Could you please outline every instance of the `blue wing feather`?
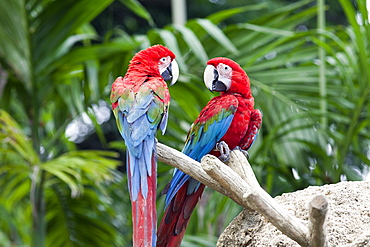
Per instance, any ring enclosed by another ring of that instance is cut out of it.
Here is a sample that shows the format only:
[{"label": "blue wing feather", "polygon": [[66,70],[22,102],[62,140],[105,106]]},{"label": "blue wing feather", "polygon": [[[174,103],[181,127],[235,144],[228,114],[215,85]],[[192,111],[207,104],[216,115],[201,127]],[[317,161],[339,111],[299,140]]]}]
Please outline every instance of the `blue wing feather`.
[{"label": "blue wing feather", "polygon": [[141,163],[136,164],[137,167],[139,167],[139,169],[140,183],[137,184],[140,185],[141,189],[141,193],[145,198],[148,192],[147,174],[147,166],[141,165],[144,164],[145,160],[144,156],[146,156],[146,154],[143,155],[141,155],[141,157],[137,160]]},{"label": "blue wing feather", "polygon": [[148,94],[148,95],[141,99],[138,99],[132,106],[128,112],[127,121],[130,123],[132,123],[145,114],[148,110],[150,104],[153,100],[153,94]]},{"label": "blue wing feather", "polygon": [[[144,145],[144,153],[149,154],[150,154],[148,158],[148,156],[145,156],[146,160],[145,159],[145,164],[147,164],[147,168],[148,176],[151,176],[152,174],[152,170],[151,161],[153,154],[153,150],[155,149],[154,144],[155,146],[155,141],[145,140]],[[154,137],[153,138],[154,140]]]},{"label": "blue wing feather", "polygon": [[167,127],[168,117],[168,113],[166,110],[163,115],[162,120],[159,127],[162,133],[162,136],[165,132]]},{"label": "blue wing feather", "polygon": [[[205,127],[206,123],[201,124],[197,132],[196,136],[194,132],[189,132],[189,137],[182,151],[182,152],[195,160],[199,161],[205,155],[212,151],[216,144],[226,133],[233,119],[234,115],[229,112],[223,111],[218,118],[214,120],[214,122],[209,125],[207,131],[205,131]],[[187,194],[193,193],[200,187],[200,183],[188,175],[177,169],[176,168],[166,195],[165,203],[167,207],[173,198],[186,181],[190,179]],[[235,112],[236,108],[232,110]],[[190,130],[193,131],[194,127]]]},{"label": "blue wing feather", "polygon": [[128,183],[130,192],[131,200],[132,200],[136,201],[137,199],[140,188],[139,184],[140,180],[140,175],[138,169],[139,169],[136,165],[135,167],[136,161],[136,157],[130,154],[130,152],[127,152],[127,161],[126,163],[127,167],[127,171],[129,171],[129,179]]},{"label": "blue wing feather", "polygon": [[121,135],[124,139],[127,147],[127,171],[129,171],[129,184],[131,199],[132,201],[136,201],[141,190],[143,197],[146,198],[148,191],[148,187],[147,176],[153,175],[151,162],[155,147],[155,133],[160,126],[166,125],[167,118],[158,122],[148,116],[148,111],[161,107],[155,101],[153,93],[149,93],[148,95],[142,95],[148,91],[144,89],[136,95],[134,102],[128,105],[122,101],[118,115],[121,127]]},{"label": "blue wing feather", "polygon": [[201,184],[201,183],[194,179],[190,177],[187,190],[187,195],[189,195],[195,193],[198,189]]}]

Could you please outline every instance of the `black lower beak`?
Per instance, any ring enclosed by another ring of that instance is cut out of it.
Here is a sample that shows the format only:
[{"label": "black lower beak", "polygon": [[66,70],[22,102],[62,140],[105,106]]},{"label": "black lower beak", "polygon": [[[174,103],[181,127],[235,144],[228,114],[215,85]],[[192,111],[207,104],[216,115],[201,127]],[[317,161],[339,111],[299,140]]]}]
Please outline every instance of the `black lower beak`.
[{"label": "black lower beak", "polygon": [[225,92],[227,89],[224,83],[223,82],[218,80],[219,78],[219,76],[217,70],[214,70],[214,79],[212,83],[212,91]]},{"label": "black lower beak", "polygon": [[165,81],[172,80],[173,75],[172,74],[172,62],[167,68],[161,75],[162,77]]},{"label": "black lower beak", "polygon": [[218,80],[217,81],[213,81],[212,87],[212,91],[224,92],[228,90],[227,89],[223,82],[222,82]]}]

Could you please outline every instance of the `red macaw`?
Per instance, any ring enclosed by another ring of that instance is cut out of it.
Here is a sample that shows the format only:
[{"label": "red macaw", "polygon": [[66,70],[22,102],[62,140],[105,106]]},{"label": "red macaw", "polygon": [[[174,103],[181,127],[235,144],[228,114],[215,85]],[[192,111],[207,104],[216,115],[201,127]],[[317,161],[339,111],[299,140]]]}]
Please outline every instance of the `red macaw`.
[{"label": "red macaw", "polygon": [[121,135],[125,141],[127,148],[126,163],[127,169],[129,190],[132,207],[133,233],[133,246],[155,246],[156,240],[156,182],[157,184],[156,171],[157,167],[156,162],[155,135],[158,128],[164,133],[166,128],[168,116],[168,111],[170,100],[170,94],[165,80],[172,80],[171,85],[175,83],[178,78],[179,72],[178,66],[175,59],[175,55],[167,48],[161,45],[155,45],[139,52],[134,56],[130,62],[128,70],[124,77],[118,77],[113,84],[110,99],[118,128]]},{"label": "red macaw", "polygon": [[[208,61],[204,74],[204,80],[205,84],[209,90],[221,92],[221,95],[213,98],[202,110],[190,129],[182,152],[195,160],[200,161],[203,156],[209,153],[218,156],[224,160],[229,159],[228,147],[231,149],[238,148],[245,152],[249,149],[256,137],[260,128],[262,120],[262,116],[259,110],[254,109],[254,99],[251,92],[250,85],[250,81],[244,70],[235,62],[227,58],[218,57]],[[197,203],[205,187],[205,186],[188,175],[176,169],[173,178],[165,190],[166,194],[166,209],[158,230],[157,246],[164,246],[171,247],[180,246],[184,234],[191,214]]]}]

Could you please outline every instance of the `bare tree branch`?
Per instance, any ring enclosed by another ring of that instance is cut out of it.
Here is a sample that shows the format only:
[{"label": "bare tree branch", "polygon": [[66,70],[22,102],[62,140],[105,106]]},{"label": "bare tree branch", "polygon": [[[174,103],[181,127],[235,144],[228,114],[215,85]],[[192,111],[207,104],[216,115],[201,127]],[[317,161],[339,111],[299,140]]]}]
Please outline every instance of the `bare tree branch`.
[{"label": "bare tree branch", "polygon": [[328,246],[326,236],[325,221],[328,209],[328,202],[325,196],[323,195],[316,195],[309,204],[309,224],[308,226],[310,239],[313,247],[324,247]]},{"label": "bare tree branch", "polygon": [[[240,176],[214,156],[206,155],[202,160],[202,165],[204,170],[227,190],[235,193],[232,198],[236,203],[240,201],[242,206],[254,209],[264,216],[276,227],[286,235],[302,246],[309,246],[308,233],[308,229],[301,222],[301,221],[294,217],[278,204],[274,200],[270,195],[261,188],[245,156],[239,151],[236,150],[231,152],[230,163],[233,163],[233,166],[239,163],[238,171],[243,171],[244,181]],[[237,197],[237,201],[233,199]]]},{"label": "bare tree branch", "polygon": [[[320,239],[318,243],[326,243],[324,228],[319,227],[324,223],[325,217],[317,218],[317,222],[313,223],[313,227],[309,231],[302,221],[291,215],[288,211],[283,208],[264,190],[260,186],[248,161],[242,152],[236,150],[231,152],[229,161],[227,165],[223,163],[217,158],[211,155],[207,155],[203,157],[201,163],[197,162],[180,152],[162,144],[158,143],[157,146],[158,160],[179,169],[205,185],[227,196],[243,207],[253,209],[259,212],[284,234],[304,247],[313,246],[311,240],[316,242],[316,237]],[[321,204],[316,204],[315,200],[313,208],[320,207]],[[324,245],[313,245],[316,246],[326,246]]]},{"label": "bare tree branch", "polygon": [[202,158],[201,164],[205,172],[217,182],[224,189],[229,192],[228,196],[241,206],[251,208],[249,204],[244,202],[243,194],[251,193],[251,189],[245,181],[239,176],[229,167],[227,166],[214,156],[210,155],[207,155]]},{"label": "bare tree branch", "polygon": [[226,190],[224,189],[202,169],[200,163],[192,159],[181,152],[177,150],[160,143],[157,143],[157,150],[158,160],[169,165],[174,167],[180,170],[189,175],[200,182],[213,189],[223,194],[227,194]]}]

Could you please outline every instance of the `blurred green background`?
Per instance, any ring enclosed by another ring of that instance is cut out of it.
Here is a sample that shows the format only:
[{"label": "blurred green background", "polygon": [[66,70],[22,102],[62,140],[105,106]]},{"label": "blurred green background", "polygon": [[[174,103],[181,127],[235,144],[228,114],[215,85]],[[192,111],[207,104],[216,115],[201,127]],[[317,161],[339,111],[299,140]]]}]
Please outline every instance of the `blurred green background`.
[{"label": "blurred green background", "polygon": [[[131,212],[124,166],[124,143],[118,133],[109,105],[110,87],[116,77],[125,74],[129,60],[139,50],[158,43],[164,44],[176,54],[181,73],[178,83],[170,88],[171,98],[170,116],[166,136],[157,135],[160,142],[181,150],[188,129],[208,100],[215,95],[207,91],[202,81],[206,60],[216,56],[226,56],[238,62],[249,75],[257,108],[263,112],[263,124],[258,139],[250,150],[250,160],[260,184],[273,196],[311,186],[348,180],[368,180],[370,159],[369,110],[370,77],[369,54],[370,27],[366,0],[332,0],[303,0],[299,1],[255,0],[242,1],[236,0],[187,0],[187,23],[171,23],[171,1],[157,0],[77,0],[0,0],[0,240],[1,246],[131,246]],[[241,210],[233,201],[207,188],[191,220],[182,246],[215,246],[218,235]],[[158,216],[161,218],[164,199],[160,192],[171,178],[172,167],[159,163],[158,168]]]}]

